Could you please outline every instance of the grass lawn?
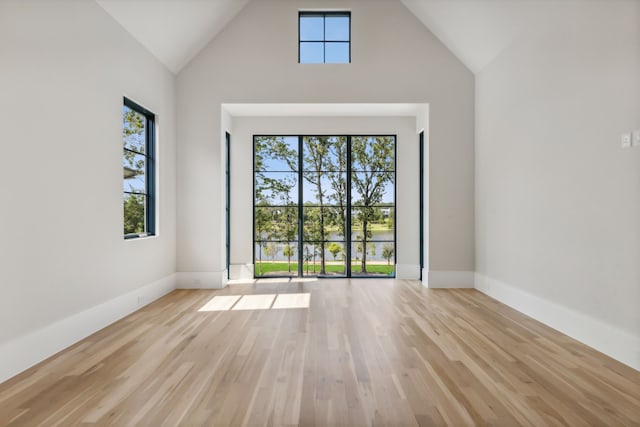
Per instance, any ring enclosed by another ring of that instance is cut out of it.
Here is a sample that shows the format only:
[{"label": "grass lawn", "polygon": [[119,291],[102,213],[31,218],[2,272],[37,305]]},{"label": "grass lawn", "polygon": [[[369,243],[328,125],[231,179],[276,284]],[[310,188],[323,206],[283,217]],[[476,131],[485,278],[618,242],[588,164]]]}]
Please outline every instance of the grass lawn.
[{"label": "grass lawn", "polygon": [[[256,276],[269,275],[297,275],[298,265],[296,261],[291,263],[291,274],[287,262],[263,262],[255,264],[255,272]],[[394,272],[394,266],[385,264],[367,264],[367,274],[383,275],[387,276]],[[325,267],[327,274],[344,274],[344,264],[338,264],[326,263]],[[361,273],[361,262],[352,262],[352,273],[357,274]],[[319,261],[315,266],[315,273],[313,264],[309,264],[309,275],[317,274],[320,268]],[[305,276],[307,273],[307,266],[303,265]]]}]

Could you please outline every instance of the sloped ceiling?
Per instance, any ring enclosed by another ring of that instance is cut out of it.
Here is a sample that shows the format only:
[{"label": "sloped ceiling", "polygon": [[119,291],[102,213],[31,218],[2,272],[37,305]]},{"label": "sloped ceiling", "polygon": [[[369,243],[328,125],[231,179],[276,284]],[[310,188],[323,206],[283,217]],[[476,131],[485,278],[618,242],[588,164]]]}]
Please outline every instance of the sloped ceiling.
[{"label": "sloped ceiling", "polygon": [[539,31],[557,20],[559,9],[565,10],[572,2],[564,0],[401,0],[404,5],[472,71],[476,73],[480,71],[516,40],[520,37]]},{"label": "sloped ceiling", "polygon": [[[384,0],[401,2],[473,72],[477,73],[520,36],[540,29],[553,15],[558,6],[568,4],[572,0]],[[177,73],[212,39],[222,30],[249,1],[265,1],[261,0],[96,0],[100,5],[143,45],[173,72]],[[353,1],[370,1],[366,0],[348,0]]]},{"label": "sloped ceiling", "polygon": [[96,0],[99,5],[117,21],[148,50],[174,73],[178,73],[201,49],[205,47],[250,0]]}]

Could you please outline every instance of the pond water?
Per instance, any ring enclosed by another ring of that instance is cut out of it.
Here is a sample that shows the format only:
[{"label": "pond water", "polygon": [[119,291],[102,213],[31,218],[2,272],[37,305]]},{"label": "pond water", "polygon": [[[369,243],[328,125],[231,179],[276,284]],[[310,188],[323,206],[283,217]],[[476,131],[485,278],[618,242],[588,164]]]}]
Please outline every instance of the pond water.
[{"label": "pond water", "polygon": [[[385,246],[394,246],[394,234],[392,230],[381,230],[372,232],[372,236],[367,243],[367,261],[382,261],[387,262],[383,255],[383,250]],[[285,247],[285,243],[269,243],[270,247],[266,249],[262,247],[262,261],[287,261],[288,257],[283,254]],[[352,258],[361,258],[361,250],[359,250],[359,242],[354,239],[360,232],[354,232],[352,238]],[[334,260],[333,254],[328,249],[330,242],[327,242],[325,246],[325,258],[328,262]],[[341,238],[336,231],[329,234],[331,240],[335,239],[340,246],[344,249],[344,243],[340,242]],[[294,248],[294,252],[291,256],[292,260],[297,260],[298,255],[297,250],[297,241],[290,244]],[[255,250],[256,260],[260,258],[259,245],[256,244]],[[313,245],[308,244],[310,253],[312,253]],[[338,254],[336,259],[342,259],[342,255]],[[391,259],[391,263],[394,263],[395,255]]]}]

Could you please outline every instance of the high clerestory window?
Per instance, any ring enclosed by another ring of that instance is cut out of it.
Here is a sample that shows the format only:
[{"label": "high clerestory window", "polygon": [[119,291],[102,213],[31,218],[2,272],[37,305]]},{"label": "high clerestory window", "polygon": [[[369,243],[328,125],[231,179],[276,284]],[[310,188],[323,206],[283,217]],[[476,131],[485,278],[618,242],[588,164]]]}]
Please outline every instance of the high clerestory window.
[{"label": "high clerestory window", "polygon": [[155,160],[154,156],[155,148],[155,114],[124,97],[123,114],[123,173],[124,235],[125,239],[155,235]]},{"label": "high clerestory window", "polygon": [[351,33],[350,24],[350,12],[333,12],[301,11],[299,15],[299,63],[351,63],[350,40]]}]

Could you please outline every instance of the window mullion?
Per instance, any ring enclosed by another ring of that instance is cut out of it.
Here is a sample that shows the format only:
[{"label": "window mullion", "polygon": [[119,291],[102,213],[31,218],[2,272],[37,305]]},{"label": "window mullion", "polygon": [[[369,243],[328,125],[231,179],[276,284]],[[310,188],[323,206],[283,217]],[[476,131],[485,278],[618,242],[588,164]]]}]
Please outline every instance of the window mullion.
[{"label": "window mullion", "polygon": [[326,63],[326,15],[323,15],[323,63]]},{"label": "window mullion", "polygon": [[346,186],[346,204],[345,221],[346,223],[345,228],[346,232],[345,241],[345,245],[346,277],[351,277],[352,273],[351,264],[351,242],[352,238],[351,225],[351,172],[352,167],[351,144],[351,136],[347,136],[346,157],[347,155],[346,164],[347,173]]},{"label": "window mullion", "polygon": [[304,225],[303,198],[304,198],[303,189],[303,137],[298,135],[298,277],[303,277],[304,272],[303,267],[303,263],[304,259],[303,254]]}]

